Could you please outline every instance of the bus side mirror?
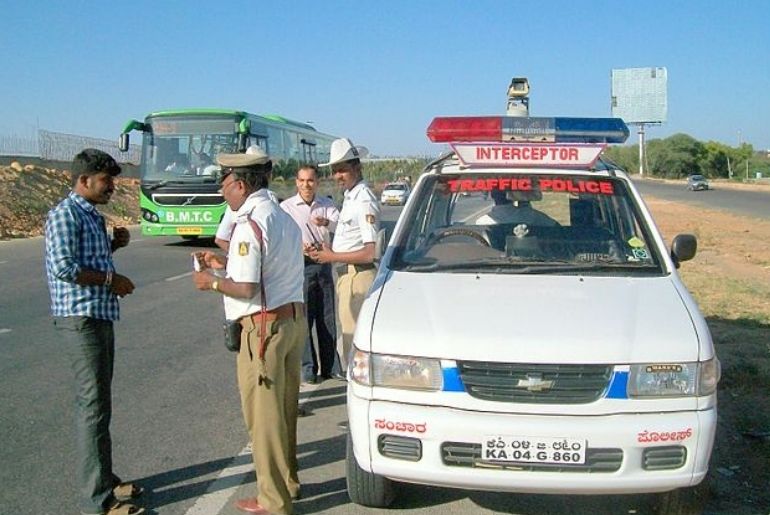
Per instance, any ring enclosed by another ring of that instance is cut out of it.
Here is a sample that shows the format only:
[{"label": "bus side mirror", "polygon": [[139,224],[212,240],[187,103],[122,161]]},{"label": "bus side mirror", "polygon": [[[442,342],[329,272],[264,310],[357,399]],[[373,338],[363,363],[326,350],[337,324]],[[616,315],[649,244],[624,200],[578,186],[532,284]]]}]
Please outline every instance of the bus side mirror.
[{"label": "bus side mirror", "polygon": [[697,240],[695,236],[691,234],[679,234],[673,240],[671,248],[671,256],[677,268],[678,268],[680,262],[690,260],[695,256],[697,249]]},{"label": "bus side mirror", "polygon": [[124,152],[128,151],[129,147],[129,134],[127,133],[122,133],[119,138],[119,151]]}]

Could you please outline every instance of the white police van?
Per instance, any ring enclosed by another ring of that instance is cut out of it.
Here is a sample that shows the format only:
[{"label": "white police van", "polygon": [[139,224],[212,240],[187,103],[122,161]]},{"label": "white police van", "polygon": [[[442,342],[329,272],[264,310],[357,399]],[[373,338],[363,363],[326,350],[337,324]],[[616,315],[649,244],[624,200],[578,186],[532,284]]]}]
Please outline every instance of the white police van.
[{"label": "white police van", "polygon": [[716,390],[721,371],[706,322],[676,271],[680,262],[693,258],[697,243],[692,235],[677,235],[669,252],[644,202],[627,175],[601,155],[607,143],[625,142],[629,131],[621,119],[544,118],[499,116],[435,118],[427,131],[431,141],[450,144],[451,151],[427,166],[398,221],[381,261],[378,275],[357,321],[347,398],[349,425],[347,460],[348,493],[354,503],[382,508],[394,501],[394,481],[478,490],[565,494],[661,493],[660,513],[688,513],[695,489],[707,473],[717,423]]}]

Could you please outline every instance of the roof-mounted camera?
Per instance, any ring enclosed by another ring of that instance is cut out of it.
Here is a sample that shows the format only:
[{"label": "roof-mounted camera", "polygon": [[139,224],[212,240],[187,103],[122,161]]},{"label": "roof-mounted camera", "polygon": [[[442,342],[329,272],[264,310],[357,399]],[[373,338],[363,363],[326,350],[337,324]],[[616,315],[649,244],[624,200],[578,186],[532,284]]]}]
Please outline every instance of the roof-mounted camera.
[{"label": "roof-mounted camera", "polygon": [[524,77],[513,77],[507,91],[507,107],[506,112],[508,116],[528,117],[529,113],[529,86],[528,79]]}]

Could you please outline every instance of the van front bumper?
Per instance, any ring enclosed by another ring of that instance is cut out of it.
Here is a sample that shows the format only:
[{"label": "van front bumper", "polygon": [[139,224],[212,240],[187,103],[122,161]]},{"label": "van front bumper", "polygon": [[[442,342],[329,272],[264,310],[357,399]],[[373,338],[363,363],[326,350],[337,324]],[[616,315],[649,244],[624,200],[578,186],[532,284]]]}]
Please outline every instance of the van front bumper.
[{"label": "van front bumper", "polygon": [[[716,429],[716,409],[665,413],[629,413],[600,416],[505,414],[360,399],[348,390],[348,410],[355,457],[360,467],[367,471],[399,481],[447,487],[496,491],[571,494],[596,494],[660,492],[699,484],[706,474]],[[578,439],[586,442],[587,463],[558,465],[492,461],[482,458],[482,443],[491,436],[540,438]]]}]

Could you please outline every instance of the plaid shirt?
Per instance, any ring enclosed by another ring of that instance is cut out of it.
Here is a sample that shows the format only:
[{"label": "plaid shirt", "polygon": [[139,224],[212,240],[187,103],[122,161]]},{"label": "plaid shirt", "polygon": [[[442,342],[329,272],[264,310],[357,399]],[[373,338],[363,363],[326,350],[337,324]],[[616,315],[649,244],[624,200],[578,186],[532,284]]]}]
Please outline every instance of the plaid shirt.
[{"label": "plaid shirt", "polygon": [[107,232],[104,218],[92,204],[76,193],[71,193],[49,212],[45,228],[46,238],[46,271],[51,300],[51,314],[58,317],[83,316],[105,320],[119,320],[119,306],[117,296],[111,292],[109,287],[99,285],[89,286],[78,285],[75,281],[81,270],[114,271],[112,256],[111,240]]}]

